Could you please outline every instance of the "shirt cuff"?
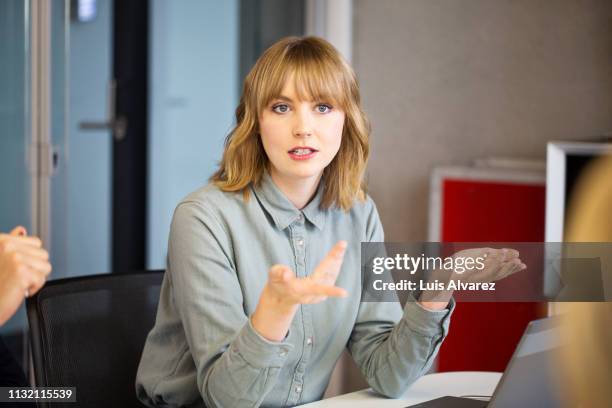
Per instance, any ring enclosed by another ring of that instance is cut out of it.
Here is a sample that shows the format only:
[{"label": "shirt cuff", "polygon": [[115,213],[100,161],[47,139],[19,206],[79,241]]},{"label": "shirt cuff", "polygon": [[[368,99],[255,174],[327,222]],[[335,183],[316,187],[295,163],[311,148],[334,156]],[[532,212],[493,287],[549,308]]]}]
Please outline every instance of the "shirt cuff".
[{"label": "shirt cuff", "polygon": [[441,310],[430,310],[423,307],[414,300],[408,300],[404,308],[404,314],[403,318],[410,329],[424,336],[431,337],[442,335],[444,338],[447,334],[450,321],[450,317],[455,307],[455,301],[452,296],[446,308]]},{"label": "shirt cuff", "polygon": [[247,363],[257,368],[282,367],[294,346],[286,341],[280,342],[276,342],[266,339],[258,333],[253,327],[250,318],[243,327],[234,341],[231,346]]}]

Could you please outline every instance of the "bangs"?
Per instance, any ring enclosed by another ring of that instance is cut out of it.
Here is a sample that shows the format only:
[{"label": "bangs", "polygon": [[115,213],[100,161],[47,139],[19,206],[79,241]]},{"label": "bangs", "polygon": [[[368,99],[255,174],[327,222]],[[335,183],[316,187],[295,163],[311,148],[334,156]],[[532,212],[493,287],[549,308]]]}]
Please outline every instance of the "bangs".
[{"label": "bangs", "polygon": [[271,101],[280,97],[285,86],[290,79],[294,82],[295,90],[299,99],[305,101],[326,102],[345,111],[351,98],[351,79],[352,75],[348,68],[336,54],[327,50],[319,44],[307,44],[303,43],[290,48],[277,58],[271,58],[268,64],[263,64],[266,72],[258,72],[260,78],[254,78],[256,86],[255,90],[257,111],[259,115]]}]

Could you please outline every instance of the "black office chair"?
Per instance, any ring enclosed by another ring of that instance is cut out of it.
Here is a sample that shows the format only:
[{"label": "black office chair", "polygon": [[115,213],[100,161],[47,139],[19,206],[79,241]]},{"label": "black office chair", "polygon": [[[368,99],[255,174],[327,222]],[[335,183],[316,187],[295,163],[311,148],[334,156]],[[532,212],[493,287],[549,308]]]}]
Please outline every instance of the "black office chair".
[{"label": "black office chair", "polygon": [[110,274],[63,279],[49,282],[34,296],[27,300],[27,312],[30,328],[36,386],[50,386],[76,387],[77,403],[62,403],[38,404],[43,407],[142,407],[135,395],[135,376],[146,337],[154,324],[160,289],[164,271],[153,271],[125,274]]}]

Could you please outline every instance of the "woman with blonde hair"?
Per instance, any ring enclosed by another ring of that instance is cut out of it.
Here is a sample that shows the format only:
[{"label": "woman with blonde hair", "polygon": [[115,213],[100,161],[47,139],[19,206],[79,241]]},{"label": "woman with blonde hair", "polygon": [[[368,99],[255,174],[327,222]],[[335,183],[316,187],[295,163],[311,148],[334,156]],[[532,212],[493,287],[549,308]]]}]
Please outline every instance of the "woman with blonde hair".
[{"label": "woman with blonde hair", "polygon": [[176,208],[170,232],[168,260],[155,326],[147,338],[137,376],[137,395],[148,406],[194,406],[223,407],[292,406],[321,399],[335,364],[346,347],[371,387],[385,396],[396,397],[429,368],[447,332],[454,302],[408,302],[403,311],[399,303],[361,303],[360,242],[384,241],[383,230],[374,202],[364,191],[364,175],[369,153],[369,125],[361,106],[358,83],[351,68],[328,42],[314,37],[282,39],[264,52],[247,76],[236,115],[236,125],[227,138],[221,165],[207,186],[187,196]]}]

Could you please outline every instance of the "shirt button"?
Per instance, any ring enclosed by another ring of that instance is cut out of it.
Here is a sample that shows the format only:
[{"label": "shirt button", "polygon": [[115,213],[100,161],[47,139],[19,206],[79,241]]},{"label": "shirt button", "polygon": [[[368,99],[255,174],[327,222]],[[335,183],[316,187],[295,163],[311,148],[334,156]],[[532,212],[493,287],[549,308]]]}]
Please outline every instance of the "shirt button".
[{"label": "shirt button", "polygon": [[302,391],[302,387],[301,385],[297,385],[295,388],[295,392],[297,393],[301,393]]},{"label": "shirt button", "polygon": [[288,352],[287,351],[286,349],[282,349],[279,353],[280,356],[282,357],[286,356]]},{"label": "shirt button", "polygon": [[298,220],[300,223],[304,222],[304,217],[302,213],[301,212],[298,216]]},{"label": "shirt button", "polygon": [[308,337],[306,341],[307,346],[308,345],[312,345],[313,342],[312,337]]},{"label": "shirt button", "polygon": [[302,247],[304,244],[304,240],[302,239],[298,239],[296,242],[298,246]]}]

